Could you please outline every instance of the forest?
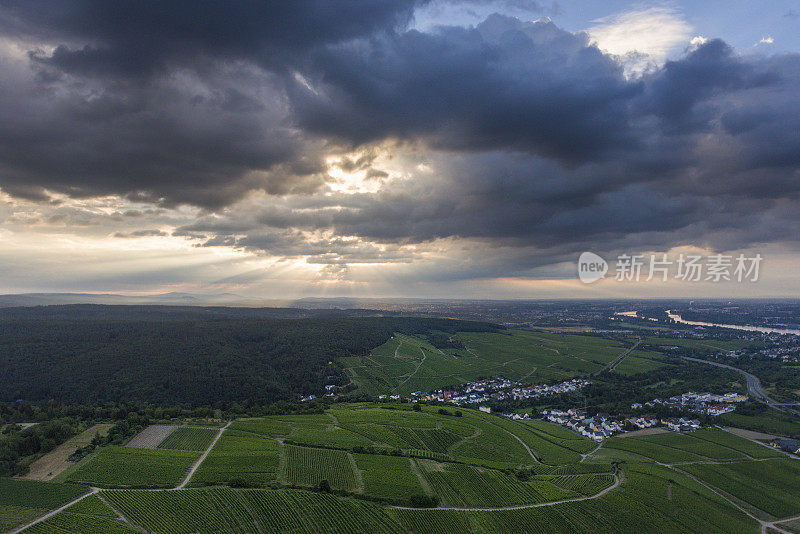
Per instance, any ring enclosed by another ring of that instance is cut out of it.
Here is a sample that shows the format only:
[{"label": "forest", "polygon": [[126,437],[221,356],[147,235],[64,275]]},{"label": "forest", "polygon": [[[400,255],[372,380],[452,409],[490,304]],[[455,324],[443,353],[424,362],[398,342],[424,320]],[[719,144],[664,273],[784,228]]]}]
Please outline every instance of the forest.
[{"label": "forest", "polygon": [[41,402],[52,400],[62,403],[87,404],[122,401],[167,406],[220,406],[224,403],[245,402],[264,405],[280,400],[293,400],[299,396],[322,393],[326,384],[345,386],[348,381],[336,359],[350,355],[364,355],[387,340],[395,332],[424,335],[462,331],[494,331],[499,327],[486,323],[429,318],[348,316],[348,312],[319,313],[315,318],[274,318],[275,311],[241,309],[187,308],[172,309],[156,306],[52,306],[36,308],[4,309],[0,317],[0,402]]}]

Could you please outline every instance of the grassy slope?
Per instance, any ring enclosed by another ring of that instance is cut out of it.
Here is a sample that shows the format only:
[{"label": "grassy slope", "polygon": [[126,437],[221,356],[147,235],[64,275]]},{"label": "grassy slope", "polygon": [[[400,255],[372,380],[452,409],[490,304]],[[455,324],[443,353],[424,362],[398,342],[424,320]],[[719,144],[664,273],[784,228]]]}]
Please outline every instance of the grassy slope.
[{"label": "grassy slope", "polygon": [[[421,338],[397,334],[386,343],[373,350],[369,356],[345,358],[343,364],[363,392],[373,395],[393,393],[407,395],[417,390],[427,391],[463,383],[480,377],[501,375],[514,380],[523,379],[530,382],[562,380],[591,373],[600,370],[627,348],[627,344],[598,337],[522,330],[508,330],[501,333],[460,333],[456,336],[468,349],[437,349]],[[660,366],[658,353],[640,351],[631,367],[635,367],[638,360],[643,361],[637,365]]]}]

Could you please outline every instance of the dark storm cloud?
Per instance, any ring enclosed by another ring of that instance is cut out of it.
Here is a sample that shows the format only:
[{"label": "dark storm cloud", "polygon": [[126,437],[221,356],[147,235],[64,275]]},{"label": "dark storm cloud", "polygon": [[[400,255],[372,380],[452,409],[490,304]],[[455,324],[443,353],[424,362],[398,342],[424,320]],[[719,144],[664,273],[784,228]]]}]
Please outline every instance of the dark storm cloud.
[{"label": "dark storm cloud", "polygon": [[[624,244],[661,248],[688,243],[733,248],[773,240],[793,240],[800,205],[800,55],[740,56],[722,41],[712,40],[644,75],[628,79],[618,58],[603,53],[583,34],[566,32],[548,21],[528,23],[494,14],[475,28],[442,27],[426,32],[406,29],[416,2],[245,2],[230,4],[198,2],[4,2],[0,32],[30,52],[22,65],[6,60],[0,92],[0,188],[13,195],[46,200],[45,189],[76,197],[118,194],[164,205],[193,204],[217,213],[174,231],[208,246],[231,246],[285,256],[310,256],[320,263],[404,261],[410,256],[400,247],[461,238],[518,253],[501,255],[509,273],[532,263],[561,260],[580,248],[614,250]],[[380,144],[393,142],[398,152],[425,153],[430,175],[407,169],[408,178],[398,186],[390,169],[377,164]],[[377,193],[333,194],[326,190],[327,162],[347,173],[359,173],[381,186]],[[230,208],[254,189],[269,193],[262,207]],[[487,272],[497,265],[488,260],[473,272]],[[357,147],[361,156],[342,154]]]},{"label": "dark storm cloud", "polygon": [[305,129],[358,144],[390,137],[426,139],[433,148],[480,150],[500,147],[534,152],[572,163],[585,162],[608,150],[637,143],[629,121],[628,104],[641,90],[641,85],[624,80],[620,64],[588,44],[588,35],[565,32],[549,22],[527,23],[494,14],[476,28],[444,27],[432,33],[411,31],[400,34],[386,34],[329,46],[314,55],[306,77],[313,87],[295,84],[290,98],[300,123]]},{"label": "dark storm cloud", "polygon": [[282,76],[309,48],[400,27],[410,19],[415,1],[334,2],[307,0],[288,2],[111,2],[34,0],[1,2],[0,33],[29,49],[29,62],[36,76],[6,60],[0,94],[0,188],[11,194],[37,200],[46,200],[45,189],[79,197],[120,193],[133,199],[171,204],[186,203],[214,208],[228,204],[254,188],[277,194],[314,190],[325,181],[315,142],[306,138],[289,117]]},{"label": "dark storm cloud", "polygon": [[163,231],[155,229],[151,229],[149,230],[139,230],[131,232],[115,232],[111,237],[120,238],[126,238],[149,237],[161,237],[169,235],[169,234]]},{"label": "dark storm cloud", "polygon": [[6,15],[1,19],[2,29],[7,35],[55,42],[59,45],[51,55],[32,53],[37,60],[57,67],[62,71],[84,75],[120,75],[141,76],[168,68],[171,62],[184,63],[200,56],[224,59],[249,59],[269,65],[284,65],[286,57],[317,45],[348,39],[405,26],[419,0],[338,0],[334,2],[319,0],[268,1],[246,0],[231,2],[180,0],[163,1],[153,0],[96,2],[92,0],[9,0],[1,2]]}]

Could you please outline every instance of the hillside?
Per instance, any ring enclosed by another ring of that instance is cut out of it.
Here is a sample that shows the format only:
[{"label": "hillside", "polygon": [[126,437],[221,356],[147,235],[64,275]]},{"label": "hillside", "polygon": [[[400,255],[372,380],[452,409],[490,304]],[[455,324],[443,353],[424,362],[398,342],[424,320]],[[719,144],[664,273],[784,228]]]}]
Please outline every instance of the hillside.
[{"label": "hillside", "polygon": [[[472,410],[443,414],[432,406],[413,411],[409,405],[338,404],[322,414],[237,419],[223,428],[163,427],[126,447],[104,447],[56,479],[60,484],[0,479],[0,522],[7,530],[46,517],[23,532],[125,533],[144,530],[157,533],[230,532],[554,532],[758,532],[762,524],[791,528],[790,518],[800,514],[800,463],[759,444],[713,428],[690,433],[617,438],[598,446],[562,428],[540,421],[518,422]],[[765,487],[781,489],[780,499],[766,499]],[[43,516],[47,510],[62,509],[58,514]],[[186,488],[173,491],[152,491],[170,487]]]}]

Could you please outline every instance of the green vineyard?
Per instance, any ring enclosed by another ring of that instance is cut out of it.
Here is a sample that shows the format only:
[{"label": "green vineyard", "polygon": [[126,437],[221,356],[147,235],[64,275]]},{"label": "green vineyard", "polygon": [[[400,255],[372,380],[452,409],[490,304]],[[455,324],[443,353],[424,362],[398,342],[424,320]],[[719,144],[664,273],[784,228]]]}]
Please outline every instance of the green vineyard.
[{"label": "green vineyard", "polygon": [[328,482],[331,488],[350,491],[356,490],[357,486],[356,477],[354,471],[354,462],[348,454],[343,451],[326,449],[319,449],[287,445],[282,448],[282,453],[285,457],[285,466],[283,476],[288,484],[303,486],[315,486],[324,480]]},{"label": "green vineyard", "polygon": [[90,457],[68,476],[68,481],[106,487],[171,487],[178,483],[200,455],[194,452],[159,449],[145,449],[126,447],[108,446]]},{"label": "green vineyard", "polygon": [[[720,429],[704,429],[686,434],[668,433],[611,438],[599,446],[560,427],[540,421],[519,422],[465,408],[459,417],[439,413],[436,407],[425,406],[415,412],[409,405],[339,404],[325,413],[243,419],[230,424],[189,478],[187,489],[176,489],[220,429],[179,427],[156,449],[104,446],[68,471],[66,484],[0,479],[0,520],[4,531],[35,522],[23,532],[126,534],[142,531],[163,534],[292,532],[297,533],[341,533],[582,532],[759,532],[759,523],[740,510],[742,506],[767,522],[800,515],[800,467],[796,460]],[[78,500],[62,512],[37,522],[49,511]],[[90,486],[102,489],[90,495]]]},{"label": "green vineyard", "polygon": [[192,451],[204,451],[210,444],[218,432],[218,429],[204,428],[178,427],[158,445],[158,448],[165,449]]}]

